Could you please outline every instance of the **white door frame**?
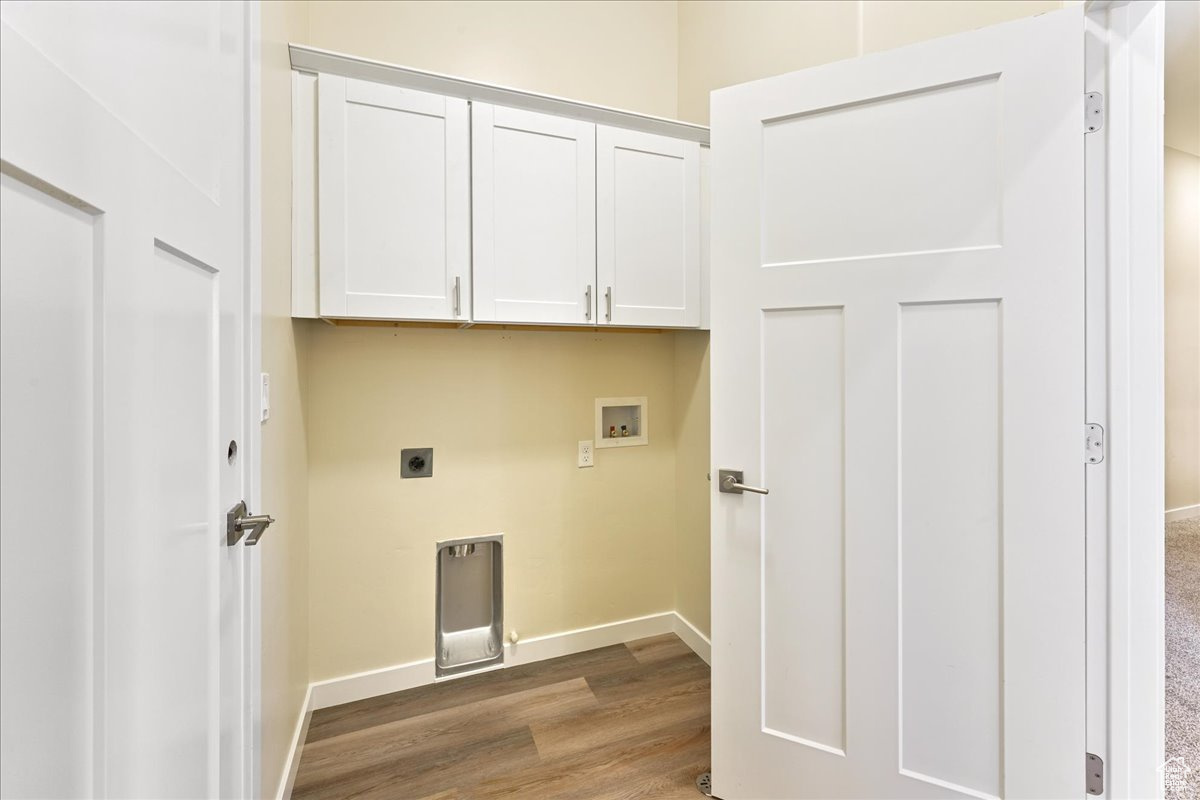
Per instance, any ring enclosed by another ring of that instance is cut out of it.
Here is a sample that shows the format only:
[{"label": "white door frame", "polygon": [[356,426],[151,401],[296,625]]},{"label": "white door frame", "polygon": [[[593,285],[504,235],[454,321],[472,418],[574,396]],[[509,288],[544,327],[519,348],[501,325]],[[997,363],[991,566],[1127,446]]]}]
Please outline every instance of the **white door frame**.
[{"label": "white door frame", "polygon": [[[261,65],[262,57],[261,2],[252,1],[247,4],[245,15],[245,73],[247,84],[245,89],[244,192],[247,221],[245,240],[245,355],[246,375],[244,380],[247,457],[245,464],[248,508],[270,512],[262,508],[262,433],[261,429],[262,321],[262,286]],[[244,749],[245,755],[242,796],[248,800],[262,796],[262,608],[261,548],[250,548],[244,563],[243,622]]]},{"label": "white door frame", "polygon": [[[263,507],[263,425],[262,421],[263,325],[263,13],[261,2],[251,1],[246,5],[245,178],[246,239],[245,243],[246,397],[246,503],[253,509],[268,513]],[[245,736],[246,763],[242,773],[242,799],[263,797],[263,572],[262,545],[248,549],[245,565],[242,611],[245,663],[244,668]],[[265,546],[272,546],[269,535]]]},{"label": "white door frame", "polygon": [[1093,0],[1087,4],[1087,90],[1104,94],[1104,129],[1088,136],[1086,155],[1087,189],[1088,337],[1088,421],[1105,424],[1108,451],[1101,470],[1088,467],[1089,628],[1088,667],[1088,750],[1106,758],[1106,796],[1116,799],[1162,796],[1160,766],[1164,758],[1164,342],[1162,231],[1163,209],[1163,5],[1162,1]]}]

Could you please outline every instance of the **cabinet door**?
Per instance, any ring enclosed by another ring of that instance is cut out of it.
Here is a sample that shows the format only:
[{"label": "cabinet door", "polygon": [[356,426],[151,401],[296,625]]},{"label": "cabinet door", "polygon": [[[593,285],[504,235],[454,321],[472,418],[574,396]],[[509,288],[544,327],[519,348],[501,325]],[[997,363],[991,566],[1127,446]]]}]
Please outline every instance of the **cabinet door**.
[{"label": "cabinet door", "polygon": [[597,125],[597,267],[601,322],[615,325],[697,327],[700,322],[700,144],[657,135]]},{"label": "cabinet door", "polygon": [[337,76],[319,76],[318,140],[319,254],[320,315],[330,317],[465,319],[470,307],[469,122],[467,101]]},{"label": "cabinet door", "polygon": [[472,109],[472,149],[474,292],[474,318],[481,321],[574,324],[595,322],[595,124],[475,102]]}]

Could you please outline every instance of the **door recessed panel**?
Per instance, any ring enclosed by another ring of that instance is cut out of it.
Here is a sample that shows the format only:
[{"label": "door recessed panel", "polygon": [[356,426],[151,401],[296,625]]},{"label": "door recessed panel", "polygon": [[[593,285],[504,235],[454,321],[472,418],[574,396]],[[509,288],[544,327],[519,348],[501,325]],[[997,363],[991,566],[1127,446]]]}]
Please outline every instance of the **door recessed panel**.
[{"label": "door recessed panel", "polygon": [[442,117],[351,102],[346,104],[346,292],[440,299],[446,295],[446,120]]},{"label": "door recessed panel", "polygon": [[851,103],[767,122],[763,127],[762,188],[762,251],[766,266],[865,258],[921,252],[956,251],[998,246],[1001,242],[1001,178],[998,77],[988,78]]},{"label": "door recessed panel", "polygon": [[613,227],[614,283],[621,289],[621,305],[653,308],[683,308],[686,304],[685,256],[686,252],[685,160],[680,157],[625,148],[616,148],[614,154],[614,223]]},{"label": "door recessed panel", "polygon": [[909,776],[962,788],[984,796],[1001,796],[1002,630],[1002,593],[1000,305],[994,301],[905,305],[901,307],[899,462],[900,528],[899,536],[900,768]]},{"label": "door recessed panel", "polygon": [[[108,745],[122,769],[109,775],[110,784],[119,787],[121,796],[191,796],[215,793],[214,775],[219,691],[216,636],[218,632],[218,557],[224,549],[224,530],[217,526],[216,468],[233,448],[216,437],[218,284],[216,270],[170,244],[155,240],[143,263],[146,286],[145,306],[153,314],[140,323],[154,334],[146,338],[138,357],[151,365],[145,393],[136,403],[149,456],[147,471],[135,477],[142,487],[142,506],[122,510],[122,530],[112,540],[109,556],[127,563],[128,580],[111,587],[109,612],[123,623],[108,633],[110,713],[114,727],[129,733]],[[170,794],[160,782],[163,774],[172,774],[176,791]]]},{"label": "door recessed panel", "polygon": [[92,216],[6,174],[0,177],[0,235],[4,244],[0,266],[0,381],[4,392],[0,412],[0,625],[4,638],[0,658],[0,786],[5,797],[87,798],[96,792],[91,780],[93,748],[94,615],[93,604],[98,531],[94,468],[97,447],[95,302],[97,296],[96,227]]},{"label": "door recessed panel", "polygon": [[498,127],[494,131],[494,245],[497,301],[516,300],[533,303],[561,304],[566,300],[576,304],[577,271],[576,265],[579,258],[577,140],[532,131]]},{"label": "door recessed panel", "polygon": [[844,385],[843,313],[841,308],[769,310],[763,314],[763,441],[764,479],[772,492],[763,506],[762,543],[763,684],[763,727],[768,732],[841,756],[845,747],[844,710]]}]

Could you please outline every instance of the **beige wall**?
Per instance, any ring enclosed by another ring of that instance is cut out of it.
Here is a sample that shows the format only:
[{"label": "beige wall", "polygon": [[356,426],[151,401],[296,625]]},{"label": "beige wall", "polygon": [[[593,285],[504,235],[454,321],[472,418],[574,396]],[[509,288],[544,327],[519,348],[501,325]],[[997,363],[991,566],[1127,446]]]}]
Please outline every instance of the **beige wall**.
[{"label": "beige wall", "polygon": [[1200,505],[1200,157],[1168,147],[1164,159],[1164,227],[1166,348],[1166,506],[1168,510]]},{"label": "beige wall", "polygon": [[[311,478],[311,679],[318,680],[433,655],[433,541],[500,530],[506,533],[506,622],[527,637],[670,610],[674,602],[674,340],[672,335],[345,329],[318,327],[313,332],[308,420]],[[677,13],[673,2],[397,2],[311,2],[306,43],[420,68],[669,117],[676,115]],[[591,438],[594,397],[626,394],[651,396],[651,443],[648,447],[597,451],[597,467],[581,471],[574,466],[577,441]],[[399,448],[431,445],[436,446],[434,480],[399,481]]]},{"label": "beige wall", "polygon": [[270,2],[262,5],[262,221],[263,369],[272,376],[272,417],[262,426],[262,509],[277,518],[258,550],[262,568],[262,797],[275,797],[308,685],[308,531],[306,438],[302,400],[305,391],[306,321],[292,321],[290,314],[290,85],[291,75],[286,43],[305,34],[307,6],[297,2]]},{"label": "beige wall", "polygon": [[710,483],[708,477],[710,465],[709,333],[696,331],[675,333],[674,383],[676,424],[675,459],[674,609],[707,636],[710,632]]},{"label": "beige wall", "polygon": [[311,20],[309,44],[432,71],[666,117],[676,116],[677,31],[675,2],[639,2],[360,2],[313,0],[310,9]]},{"label": "beige wall", "polygon": [[[311,677],[315,680],[430,656],[432,641],[432,541],[502,529],[516,537],[508,552],[508,623],[531,636],[675,608],[708,633],[708,479],[708,409],[707,334],[661,334],[643,348],[627,337],[609,343],[631,371],[655,362],[667,383],[655,390],[653,445],[644,452],[600,452],[592,473],[574,468],[574,443],[591,432],[574,414],[590,414],[590,402],[617,373],[592,375],[587,368],[547,373],[539,366],[549,358],[587,365],[597,352],[589,334],[514,333],[528,364],[508,360],[506,370],[485,370],[475,354],[490,341],[488,333],[339,330],[314,328],[308,415],[311,477]],[[730,3],[327,2],[312,0],[306,43],[426,69],[650,113],[706,120],[709,89],[1060,6],[1058,2],[970,4],[961,8],[925,3]],[[523,424],[494,417],[481,390],[500,397],[559,398],[563,408],[538,405],[545,417],[532,440],[510,430]],[[428,443],[431,436],[446,443],[436,462],[447,471],[422,487],[397,479],[398,448]],[[522,491],[496,454],[501,448],[562,491],[549,506]],[[631,487],[666,480],[646,502],[622,508],[619,494],[594,492],[615,459],[622,459],[622,479]],[[646,558],[623,553],[633,571],[623,571],[603,542],[621,541],[634,529]],[[410,364],[428,388],[422,399],[408,399],[392,366]],[[489,419],[497,429],[492,439],[457,438],[461,420]],[[460,368],[480,378],[460,398],[445,387]],[[585,567],[565,553],[599,548]],[[567,509],[602,508],[565,525]],[[460,508],[452,498],[479,493],[480,502]],[[620,591],[591,583],[601,574]],[[630,386],[620,392],[647,394],[651,389]],[[393,383],[375,384],[377,369]],[[644,591],[633,588],[649,574]]]},{"label": "beige wall", "polygon": [[[673,609],[674,454],[674,336],[670,334],[405,329],[322,326],[313,331],[308,401],[311,531],[311,659],[313,681],[431,657],[434,639],[434,553],[437,540],[501,532],[505,534],[505,625],[529,638]],[[576,468],[577,441],[593,438],[595,397],[647,395],[651,437],[648,446],[597,450],[593,469]],[[434,478],[400,480],[400,449],[433,446]]]},{"label": "beige wall", "polygon": [[943,0],[868,0],[862,3],[837,0],[789,2],[730,0],[682,0],[678,5],[679,77],[678,108],[681,119],[708,125],[708,94],[715,89],[872,52],[1056,9],[1065,5],[1057,0],[984,0],[977,2],[947,2]]}]

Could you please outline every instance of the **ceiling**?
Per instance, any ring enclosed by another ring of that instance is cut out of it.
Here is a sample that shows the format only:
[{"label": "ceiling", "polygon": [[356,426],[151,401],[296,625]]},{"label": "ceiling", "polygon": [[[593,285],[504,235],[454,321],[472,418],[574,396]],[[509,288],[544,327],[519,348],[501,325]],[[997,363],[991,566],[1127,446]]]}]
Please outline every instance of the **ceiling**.
[{"label": "ceiling", "polygon": [[1166,4],[1165,39],[1166,60],[1165,91],[1165,145],[1200,156],[1200,0],[1168,0]]}]

